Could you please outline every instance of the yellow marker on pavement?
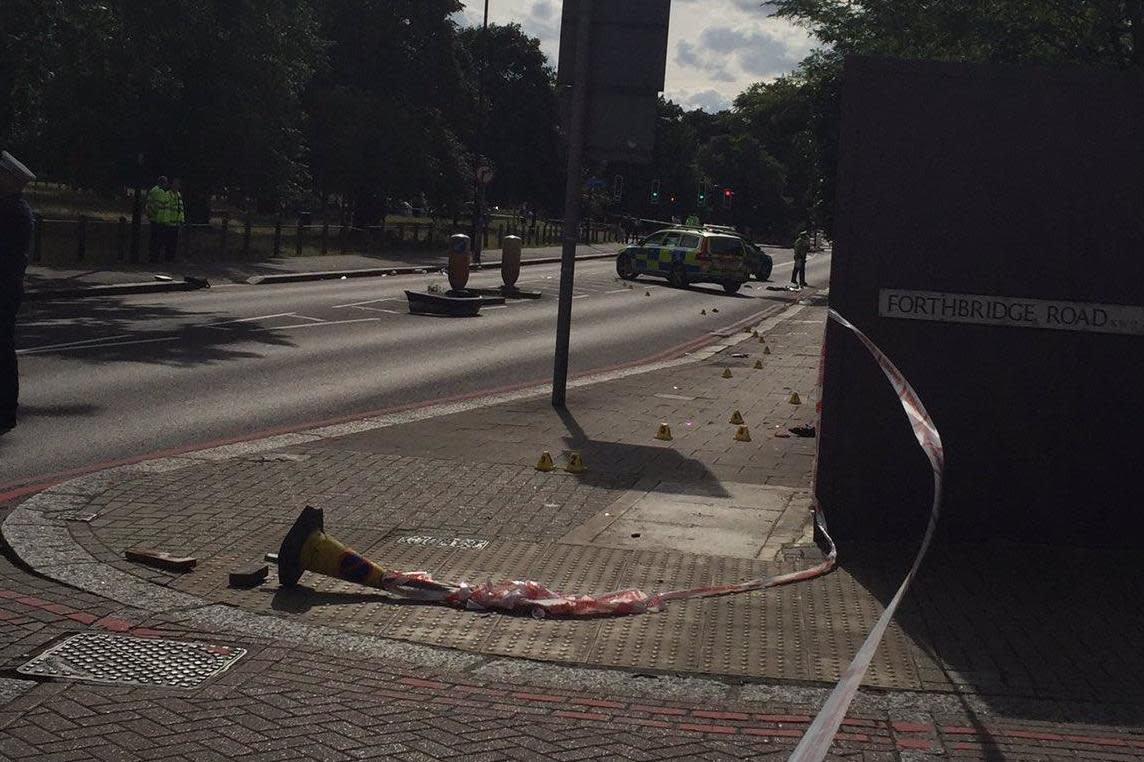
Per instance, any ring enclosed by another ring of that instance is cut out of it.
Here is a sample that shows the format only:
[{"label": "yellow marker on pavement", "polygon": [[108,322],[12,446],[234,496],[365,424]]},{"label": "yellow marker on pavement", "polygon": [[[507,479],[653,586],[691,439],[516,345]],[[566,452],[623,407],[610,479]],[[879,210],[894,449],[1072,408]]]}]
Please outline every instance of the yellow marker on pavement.
[{"label": "yellow marker on pavement", "polygon": [[586,468],[580,454],[577,452],[572,452],[569,456],[568,462],[565,468],[566,472],[574,474],[581,474],[585,472]]}]

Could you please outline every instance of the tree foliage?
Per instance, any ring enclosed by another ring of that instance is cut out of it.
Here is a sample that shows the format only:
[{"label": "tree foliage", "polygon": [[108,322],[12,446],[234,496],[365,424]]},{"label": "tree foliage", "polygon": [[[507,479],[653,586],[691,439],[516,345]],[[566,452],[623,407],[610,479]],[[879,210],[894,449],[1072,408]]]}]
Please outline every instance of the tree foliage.
[{"label": "tree foliage", "polygon": [[880,0],[774,0],[768,4],[777,15],[804,24],[826,47],[804,60],[795,76],[811,106],[807,135],[814,143],[809,157],[813,168],[813,214],[829,232],[832,223],[840,96],[839,83],[843,57],[850,53],[904,58],[997,63],[1076,64],[1138,70],[1144,65],[1144,4],[1137,0]]},{"label": "tree foliage", "polygon": [[[484,94],[484,114],[464,121],[471,127],[470,139],[475,151],[487,158],[497,171],[487,191],[490,201],[507,205],[525,203],[547,209],[556,209],[561,201],[562,175],[553,168],[559,166],[560,148],[557,131],[559,120],[553,71],[541,51],[539,41],[526,35],[517,23],[461,30],[460,41],[467,54],[470,78]],[[485,61],[482,75],[481,60]]]},{"label": "tree foliage", "polygon": [[405,197],[424,192],[435,196],[439,204],[465,185],[469,159],[458,134],[473,106],[470,83],[465,81],[452,15],[462,7],[454,0],[323,0],[318,11],[321,35],[326,42],[324,62],[305,95],[312,173],[321,196],[335,193],[352,200],[357,221],[372,225],[383,212],[385,196]]}]

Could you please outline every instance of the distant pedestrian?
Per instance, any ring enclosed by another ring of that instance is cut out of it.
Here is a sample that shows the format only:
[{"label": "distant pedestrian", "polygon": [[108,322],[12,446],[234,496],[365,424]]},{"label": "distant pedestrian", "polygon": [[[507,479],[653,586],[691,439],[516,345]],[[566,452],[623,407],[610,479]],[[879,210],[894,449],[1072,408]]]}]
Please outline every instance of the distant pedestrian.
[{"label": "distant pedestrian", "polygon": [[806,231],[801,231],[794,242],[794,265],[792,270],[791,283],[799,287],[806,287],[807,285],[805,273],[807,256],[810,250],[810,240]]},{"label": "distant pedestrian", "polygon": [[161,241],[164,261],[171,262],[175,260],[178,247],[180,229],[185,222],[185,209],[181,189],[181,182],[179,178],[171,178],[168,194],[168,201],[170,205],[170,224],[164,226],[162,232],[164,237]]},{"label": "distant pedestrian", "polygon": [[700,219],[696,214],[692,213],[686,218],[686,222],[685,224],[689,227],[699,227],[701,223],[700,224]]},{"label": "distant pedestrian", "polygon": [[170,184],[167,176],[160,176],[147,194],[145,208],[150,224],[149,262],[160,262],[165,242],[169,239],[174,217],[174,201],[170,189]]},{"label": "distant pedestrian", "polygon": [[34,223],[34,219],[30,208],[22,196],[23,188],[36,177],[20,162],[5,151],[0,153],[0,435],[16,427],[19,390],[19,381],[15,343],[15,322],[23,296],[23,282]]}]

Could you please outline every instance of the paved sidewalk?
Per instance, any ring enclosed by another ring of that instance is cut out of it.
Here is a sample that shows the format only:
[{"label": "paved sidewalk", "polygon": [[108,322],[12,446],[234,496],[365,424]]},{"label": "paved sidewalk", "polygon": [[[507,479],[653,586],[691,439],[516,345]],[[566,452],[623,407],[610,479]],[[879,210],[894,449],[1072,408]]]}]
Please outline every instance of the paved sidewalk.
[{"label": "paved sidewalk", "polygon": [[[70,482],[24,501],[3,523],[10,548],[42,577],[0,563],[0,668],[13,669],[70,630],[99,631],[203,641],[249,649],[231,670],[193,690],[59,682],[0,681],[0,694],[14,697],[0,712],[0,754],[22,759],[59,752],[63,759],[351,759],[784,759],[882,609],[913,552],[908,548],[843,549],[843,568],[823,579],[754,595],[674,603],[661,613],[614,619],[548,620],[402,604],[380,593],[309,573],[298,590],[281,590],[274,578],[252,591],[227,588],[227,573],[274,551],[303,504],[325,508],[327,532],[388,567],[429,570],[442,579],[532,578],[571,594],[638,586],[650,591],[736,580],[803,567],[822,557],[810,541],[809,486],[815,440],[774,436],[814,419],[816,373],[825,314],[820,298],[791,294],[749,323],[766,338],[765,346],[739,327],[689,357],[573,383],[564,416],[531,391],[407,412],[117,469]],[[932,558],[879,653],[833,751],[838,758],[1129,759],[1144,755],[1140,581],[1102,572],[1125,559],[1022,548],[943,549]],[[198,558],[196,571],[178,576],[125,562],[122,551],[140,545]],[[572,450],[584,455],[587,474],[539,473],[532,466],[545,448],[561,463]],[[733,410],[747,419],[753,442],[734,442]],[[653,438],[663,421],[673,430],[671,442]]]},{"label": "paved sidewalk", "polygon": [[[387,268],[442,268],[447,262],[447,246],[443,242],[438,251],[417,250],[372,256],[345,254],[225,261],[203,260],[182,260],[172,263],[121,263],[116,266],[101,265],[93,268],[72,267],[66,268],[32,265],[27,269],[26,286],[29,290],[47,290],[91,286],[155,282],[155,275],[204,278],[213,283],[245,283],[249,277],[298,273],[309,273]],[[522,253],[522,261],[560,258],[561,246],[526,248]],[[588,257],[613,253],[622,248],[622,244],[596,244],[578,246],[577,257]],[[484,267],[499,267],[500,251],[492,248],[483,254]]]}]

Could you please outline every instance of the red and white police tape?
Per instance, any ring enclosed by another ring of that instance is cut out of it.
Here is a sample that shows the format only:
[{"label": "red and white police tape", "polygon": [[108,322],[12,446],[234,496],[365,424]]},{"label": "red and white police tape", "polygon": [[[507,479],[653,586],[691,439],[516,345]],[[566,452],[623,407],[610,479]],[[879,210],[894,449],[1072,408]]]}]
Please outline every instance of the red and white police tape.
[{"label": "red and white police tape", "polygon": [[[819,762],[824,759],[890,622],[929,549],[939,517],[944,466],[944,450],[939,433],[916,392],[895,365],[862,331],[832,309],[828,313],[830,318],[853,333],[873,356],[896,392],[918,442],[931,464],[934,482],[932,508],[923,540],[912,566],[898,589],[797,746],[789,759],[793,762]],[[824,369],[820,366],[820,389]],[[820,510],[816,501],[816,513]]]}]

